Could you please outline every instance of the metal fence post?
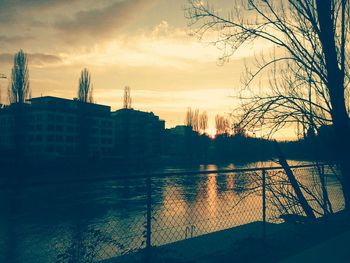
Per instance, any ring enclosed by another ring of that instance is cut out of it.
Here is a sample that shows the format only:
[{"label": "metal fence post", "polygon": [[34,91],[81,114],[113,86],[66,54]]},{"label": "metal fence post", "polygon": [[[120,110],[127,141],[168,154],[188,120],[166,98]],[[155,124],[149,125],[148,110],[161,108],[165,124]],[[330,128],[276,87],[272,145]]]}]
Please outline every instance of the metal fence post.
[{"label": "metal fence post", "polygon": [[266,235],[266,170],[264,169],[262,169],[262,211],[263,229],[263,238],[265,241]]},{"label": "metal fence post", "polygon": [[152,211],[152,201],[151,196],[152,192],[151,181],[151,176],[147,176],[146,182],[147,192],[147,205],[146,224],[146,253],[147,261],[150,262],[151,262],[151,245],[152,247],[151,239],[151,235],[152,227],[151,229]]},{"label": "metal fence post", "polygon": [[328,213],[328,200],[326,184],[325,177],[325,173],[324,164],[321,164],[320,167],[320,175],[322,191],[323,207],[323,212],[324,212],[323,216],[325,217]]}]

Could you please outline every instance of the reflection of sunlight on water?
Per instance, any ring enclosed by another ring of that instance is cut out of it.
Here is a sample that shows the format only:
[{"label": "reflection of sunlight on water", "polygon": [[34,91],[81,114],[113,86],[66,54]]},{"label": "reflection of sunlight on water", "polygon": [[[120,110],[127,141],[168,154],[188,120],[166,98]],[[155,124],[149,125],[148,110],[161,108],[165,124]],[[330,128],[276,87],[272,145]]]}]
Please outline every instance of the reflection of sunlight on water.
[{"label": "reflection of sunlight on water", "polygon": [[[233,190],[234,188],[234,173],[227,173],[226,180],[226,188],[229,190]],[[227,169],[231,170],[236,168],[235,167],[234,164],[229,164],[227,167]]]},{"label": "reflection of sunlight on water", "polygon": [[200,165],[199,167],[199,171],[206,171],[217,170],[218,168],[218,166],[213,164],[208,164],[206,165]]},{"label": "reflection of sunlight on water", "polygon": [[[58,251],[52,251],[52,247],[63,246],[65,240],[70,239],[70,210],[83,209],[87,224],[94,224],[107,236],[111,236],[115,238],[128,249],[138,249],[144,240],[146,201],[146,191],[143,178],[125,181],[95,183],[81,190],[52,191],[48,188],[41,194],[38,189],[26,191],[26,195],[33,198],[23,198],[23,207],[34,207],[35,201],[42,200],[43,206],[41,213],[25,219],[33,224],[33,230],[24,219],[17,225],[17,231],[26,237],[21,248],[21,258],[45,258],[44,254],[55,256]],[[261,178],[261,171],[253,172],[231,173],[226,172],[218,174],[213,172],[208,174],[194,175],[172,176],[153,178],[152,185],[152,245],[160,245],[233,227],[262,219],[262,202],[260,190],[255,194],[238,203],[240,196],[237,190],[240,186],[244,190],[249,182],[248,178]],[[343,200],[336,176],[327,176],[327,189],[335,212],[343,208]],[[202,165],[198,167],[200,171],[210,171],[220,169],[230,169],[278,166],[275,162],[261,162],[242,166],[231,164],[223,166],[209,165]],[[294,169],[295,174],[303,182],[309,184],[315,181],[310,170],[304,169]],[[267,219],[275,215],[271,202],[267,199]],[[121,252],[107,246],[102,248],[112,257]],[[42,219],[46,214],[56,220],[51,222],[46,222]],[[308,164],[307,162],[289,161],[290,165]],[[39,261],[29,260],[25,262],[48,262],[40,259]],[[63,230],[61,226],[67,224],[67,230]],[[36,254],[31,252],[32,249],[36,250]],[[331,175],[331,170],[326,173]]]},{"label": "reflection of sunlight on water", "polygon": [[206,205],[208,209],[207,210],[208,215],[205,216],[208,218],[212,218],[212,224],[215,225],[217,224],[218,208],[218,198],[217,179],[217,174],[209,174],[207,180],[206,190],[207,192],[207,201]]},{"label": "reflection of sunlight on water", "polygon": [[[159,220],[161,220],[165,228],[169,225],[173,226],[174,224],[178,224],[181,222],[188,221],[188,215],[187,211],[189,210],[188,206],[186,202],[183,198],[183,192],[182,188],[178,187],[175,185],[167,185],[165,189],[163,194],[164,198],[163,205],[161,211]],[[181,218],[181,220],[178,219]]]},{"label": "reflection of sunlight on water", "polygon": [[233,190],[234,188],[234,175],[233,173],[229,173],[226,177],[226,188],[229,190]]}]

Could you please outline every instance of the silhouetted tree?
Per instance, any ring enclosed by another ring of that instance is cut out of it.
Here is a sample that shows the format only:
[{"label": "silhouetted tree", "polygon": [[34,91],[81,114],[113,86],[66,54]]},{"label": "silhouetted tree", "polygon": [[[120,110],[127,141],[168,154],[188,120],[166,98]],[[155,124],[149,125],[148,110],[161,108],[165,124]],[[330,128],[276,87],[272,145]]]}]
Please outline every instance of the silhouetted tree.
[{"label": "silhouetted tree", "polygon": [[185,125],[191,127],[193,127],[193,114],[194,116],[192,109],[193,108],[188,107],[190,108],[187,108],[185,120]]},{"label": "silhouetted tree", "polygon": [[8,94],[9,99],[10,103],[24,103],[26,99],[30,98],[29,72],[28,68],[27,55],[21,50],[14,55],[14,64],[12,70],[11,79],[11,83],[9,87]]},{"label": "silhouetted tree", "polygon": [[234,135],[246,136],[246,132],[244,128],[241,127],[239,123],[235,123],[237,124],[234,124]]},{"label": "silhouetted tree", "polygon": [[[293,169],[288,166],[287,170],[273,170],[265,172],[266,178],[266,197],[269,204],[270,216],[276,219],[284,219],[285,221],[306,220],[301,222],[306,222],[315,219],[315,216],[320,216],[334,213],[330,199],[324,197],[322,184],[318,178],[322,177],[317,166],[312,169],[308,169],[308,178],[303,177],[304,173],[297,172],[297,169]],[[235,189],[241,198],[237,203],[250,196],[255,196],[260,194],[262,190],[261,179],[262,181],[262,176],[261,172],[254,172],[250,173],[238,173],[235,177]],[[294,177],[295,181],[291,184],[290,176]],[[295,189],[298,189],[298,195]],[[303,217],[307,214],[307,218]]]},{"label": "silhouetted tree", "polygon": [[193,131],[194,131],[198,133],[199,133],[200,128],[199,123],[199,109],[195,109],[193,113],[193,121],[192,125]]},{"label": "silhouetted tree", "polygon": [[[247,80],[244,86],[249,87],[254,79],[264,71],[270,68],[281,77],[284,87],[279,89],[276,80],[273,86],[272,94],[262,95],[252,98],[253,102],[246,106],[242,122],[242,127],[249,126],[254,127],[263,119],[265,124],[271,123],[272,132],[278,130],[288,122],[308,120],[310,124],[316,120],[333,124],[336,136],[333,145],[333,149],[340,163],[343,177],[342,184],[347,209],[350,209],[350,165],[348,151],[350,144],[349,132],[350,126],[345,93],[349,86],[350,50],[348,46],[350,27],[350,15],[349,0],[332,0],[328,1],[320,0],[258,0],[238,1],[235,9],[227,16],[222,15],[200,0],[188,0],[189,5],[186,11],[186,15],[190,20],[190,25],[197,28],[195,32],[201,39],[209,30],[220,31],[219,37],[214,43],[225,50],[221,60],[225,61],[242,45],[258,39],[266,41],[279,48],[278,53],[273,54],[270,59],[262,58],[256,71],[247,70]],[[281,70],[277,72],[277,64]],[[282,73],[288,73],[287,78]]]},{"label": "silhouetted tree", "polygon": [[124,91],[123,104],[123,108],[126,109],[131,109],[132,105],[132,100],[130,91],[130,87],[129,86],[125,86]]},{"label": "silhouetted tree", "polygon": [[230,132],[230,124],[228,119],[223,116],[217,115],[216,115],[215,119],[216,131],[216,135],[227,134]]},{"label": "silhouetted tree", "polygon": [[[14,55],[14,64],[12,69],[11,80],[8,90],[8,98],[11,105],[9,108],[13,115],[13,120],[12,133],[15,147],[13,155],[10,155],[13,162],[10,173],[10,184],[14,185],[9,189],[10,193],[8,200],[8,205],[10,209],[4,211],[5,215],[4,225],[6,230],[3,234],[7,240],[6,240],[4,255],[4,261],[9,262],[16,262],[18,259],[18,253],[19,245],[18,238],[15,233],[16,225],[11,219],[18,215],[17,211],[19,206],[18,199],[14,197],[19,195],[20,191],[18,187],[21,183],[24,176],[28,176],[26,169],[27,167],[24,162],[25,160],[25,143],[27,132],[26,100],[30,98],[29,74],[27,56],[21,49],[19,52]],[[5,78],[2,74],[0,78]],[[5,169],[4,172],[5,174],[6,167],[2,167]]]},{"label": "silhouetted tree", "polygon": [[91,83],[91,75],[88,70],[85,68],[81,71],[81,75],[79,80],[78,95],[78,135],[79,133],[78,140],[78,148],[81,160],[84,164],[88,159],[90,155],[90,145],[91,123],[91,118],[89,118],[88,108],[86,103],[93,103],[93,86]]},{"label": "silhouetted tree", "polygon": [[93,103],[93,86],[91,83],[91,75],[87,69],[85,68],[81,71],[81,75],[79,80],[78,95],[78,100],[84,102]]},{"label": "silhouetted tree", "polygon": [[199,128],[203,134],[204,134],[208,126],[208,116],[206,111],[202,112],[199,116]]},{"label": "silhouetted tree", "polygon": [[[24,148],[26,133],[27,122],[26,113],[25,107],[26,107],[25,101],[30,98],[29,73],[28,67],[27,56],[21,49],[19,52],[14,55],[14,64],[12,69],[11,80],[8,91],[8,95],[9,101],[12,105],[11,109],[13,113],[14,120],[13,125],[13,135],[15,146],[15,160],[21,163],[24,159]],[[18,167],[20,170],[21,166],[19,163]]]},{"label": "silhouetted tree", "polygon": [[207,127],[207,121],[208,121],[206,113],[200,114],[199,109],[191,110],[193,109],[189,107],[186,112],[185,123],[185,125],[191,127],[194,132],[200,133],[201,130],[204,130],[203,133]]}]

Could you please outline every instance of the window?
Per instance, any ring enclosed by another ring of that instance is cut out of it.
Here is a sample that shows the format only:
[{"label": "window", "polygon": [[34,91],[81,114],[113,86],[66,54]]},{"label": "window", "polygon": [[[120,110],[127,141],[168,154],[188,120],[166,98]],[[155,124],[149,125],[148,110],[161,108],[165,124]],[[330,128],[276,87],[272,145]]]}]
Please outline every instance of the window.
[{"label": "window", "polygon": [[111,144],[112,142],[113,141],[109,138],[101,138],[101,143],[104,144]]},{"label": "window", "polygon": [[36,121],[42,121],[43,119],[43,115],[41,114],[37,114],[36,117]]},{"label": "window", "polygon": [[110,121],[101,121],[101,126],[104,127],[112,127],[112,122]]},{"label": "window", "polygon": [[68,116],[66,120],[67,120],[68,123],[75,123],[76,122],[76,118],[72,116]]},{"label": "window", "polygon": [[53,145],[49,145],[45,147],[45,152],[54,152],[54,146]]},{"label": "window", "polygon": [[61,153],[63,149],[64,148],[60,145],[56,145],[56,152],[57,152]]},{"label": "window", "polygon": [[56,127],[56,131],[61,132],[63,132],[63,126],[61,125],[57,125]]},{"label": "window", "polygon": [[53,114],[48,114],[47,116],[47,120],[50,121],[54,121],[55,119],[55,115]]},{"label": "window", "polygon": [[73,126],[68,126],[67,128],[67,132],[75,132],[76,130],[77,129]]},{"label": "window", "polygon": [[29,142],[33,142],[34,140],[34,135],[33,134],[29,134],[28,136],[27,134],[27,141]]},{"label": "window", "polygon": [[66,136],[66,142],[72,143],[75,142],[75,137],[73,136]]},{"label": "window", "polygon": [[73,150],[73,147],[69,146],[70,147],[66,147],[66,153],[70,154],[68,153],[72,154]]},{"label": "window", "polygon": [[54,125],[50,124],[51,125],[47,125],[47,131],[54,131],[55,127]]},{"label": "window", "polygon": [[34,129],[34,125],[29,124],[27,127],[28,132],[29,131],[33,131]]},{"label": "window", "polygon": [[35,146],[36,152],[38,153],[42,152],[42,147],[40,146]]}]

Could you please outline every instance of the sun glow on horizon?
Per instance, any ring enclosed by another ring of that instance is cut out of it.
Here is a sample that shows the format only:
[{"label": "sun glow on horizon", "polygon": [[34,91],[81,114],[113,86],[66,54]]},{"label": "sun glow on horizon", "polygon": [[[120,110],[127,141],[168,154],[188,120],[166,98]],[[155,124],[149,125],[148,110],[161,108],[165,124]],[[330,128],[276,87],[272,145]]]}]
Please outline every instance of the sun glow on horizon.
[{"label": "sun glow on horizon", "polygon": [[[91,72],[95,99],[98,103],[109,105],[115,110],[122,106],[122,89],[127,85],[131,87],[135,108],[146,111],[152,111],[167,121],[167,128],[184,124],[185,112],[188,107],[207,111],[209,116],[209,127],[208,132],[211,136],[215,135],[215,114],[228,115],[239,105],[239,101],[232,96],[237,96],[242,86],[241,79],[246,64],[252,63],[255,54],[271,51],[272,46],[263,41],[257,41],[248,45],[242,45],[224,66],[218,66],[218,59],[223,52],[215,46],[201,42],[192,35],[185,20],[181,1],[158,1],[151,4],[135,4],[135,6],[127,6],[123,16],[128,17],[127,23],[108,16],[110,13],[108,7],[117,9],[118,3],[97,3],[87,7],[79,0],[72,5],[62,3],[56,8],[42,10],[40,21],[51,20],[52,24],[44,24],[40,27],[32,22],[21,7],[17,6],[17,13],[23,14],[23,22],[16,24],[3,23],[0,27],[0,34],[7,36],[0,39],[3,46],[0,56],[2,71],[6,76],[11,76],[12,58],[14,53],[22,48],[29,56],[29,68],[32,97],[49,95],[67,98],[76,98],[79,74],[84,67]],[[27,27],[25,40],[17,37],[14,33],[22,30]],[[1,87],[3,103],[8,84],[1,82]],[[101,19],[92,23],[87,15],[99,15]],[[141,11],[145,12],[145,16],[131,16],[131,10],[136,13]],[[209,33],[207,41],[217,38],[216,33]],[[32,9],[39,8],[39,4]],[[101,16],[104,11],[106,16]]]}]

